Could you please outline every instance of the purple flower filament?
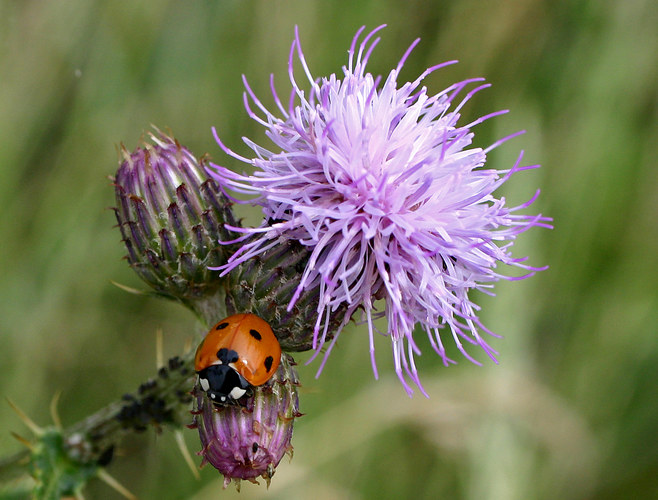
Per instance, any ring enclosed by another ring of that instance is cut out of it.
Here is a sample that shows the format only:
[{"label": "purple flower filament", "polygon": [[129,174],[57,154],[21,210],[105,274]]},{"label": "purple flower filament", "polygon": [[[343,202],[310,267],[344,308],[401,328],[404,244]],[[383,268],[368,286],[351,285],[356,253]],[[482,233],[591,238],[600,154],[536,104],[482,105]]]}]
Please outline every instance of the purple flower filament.
[{"label": "purple flower filament", "polygon": [[[241,175],[214,164],[210,173],[223,187],[257,196],[249,202],[263,207],[264,222],[259,228],[229,228],[243,233],[243,245],[221,269],[224,275],[243,262],[289,239],[299,240],[312,253],[288,308],[292,308],[303,291],[319,286],[320,298],[313,338],[317,356],[327,337],[328,318],[343,304],[348,304],[340,329],[361,309],[369,332],[372,367],[377,378],[374,350],[375,318],[386,316],[396,371],[407,393],[413,393],[407,377],[423,391],[413,359],[420,351],[413,338],[414,325],[422,323],[431,344],[445,365],[455,362],[447,356],[441,333],[448,330],[459,351],[472,362],[481,364],[466,352],[463,342],[479,345],[495,362],[497,353],[479,333],[493,334],[480,323],[477,314],[478,306],[469,299],[470,289],[488,292],[498,279],[522,279],[540,271],[511,256],[510,247],[518,234],[534,226],[550,227],[548,217],[516,214],[530,205],[539,192],[523,205],[509,208],[492,194],[514,173],[539,166],[520,166],[522,153],[511,170],[484,169],[488,152],[522,132],[507,136],[485,149],[471,147],[473,126],[507,111],[494,112],[461,127],[457,124],[462,106],[488,84],[477,85],[457,102],[457,96],[481,78],[458,82],[432,97],[421,84],[427,75],[457,61],[450,61],[427,69],[415,80],[398,87],[397,76],[418,39],[409,48],[385,80],[366,72],[367,61],[380,39],[374,35],[385,26],[379,26],[359,43],[364,27],[354,36],[342,81],[334,75],[316,81],[309,72],[296,29],[288,66],[292,90],[287,108],[278,97],[271,77],[271,90],[282,117],[277,117],[262,104],[245,81],[245,105],[249,116],[264,126],[276,153],[244,139],[257,155],[251,160],[227,149],[214,133],[224,152],[256,168],[254,175]],[[296,54],[311,87],[308,96],[296,82],[293,71]],[[528,271],[523,277],[511,278],[494,271],[499,262]],[[319,375],[339,334],[335,334],[318,371]],[[374,309],[378,298],[385,302],[384,313]]]}]

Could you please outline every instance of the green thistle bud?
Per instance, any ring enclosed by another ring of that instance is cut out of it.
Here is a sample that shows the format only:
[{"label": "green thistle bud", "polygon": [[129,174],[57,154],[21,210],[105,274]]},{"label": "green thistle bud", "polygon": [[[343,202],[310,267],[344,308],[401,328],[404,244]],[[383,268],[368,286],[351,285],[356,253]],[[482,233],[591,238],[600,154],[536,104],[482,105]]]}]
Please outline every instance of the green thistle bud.
[{"label": "green thistle bud", "polygon": [[247,399],[245,406],[237,405],[217,406],[200,387],[195,387],[197,406],[194,424],[198,429],[202,446],[200,453],[203,457],[202,465],[209,463],[224,475],[224,488],[233,480],[238,483],[243,479],[256,483],[258,477],[264,478],[268,484],[277,466],[286,452],[292,454],[291,442],[294,418],[300,416],[297,389],[299,382],[292,358],[284,352],[277,372],[266,384],[253,388],[253,395]]},{"label": "green thistle bud", "polygon": [[198,160],[193,154],[174,139],[156,130],[150,137],[152,144],[146,142],[131,154],[123,149],[124,160],[121,164],[114,180],[117,204],[115,212],[127,251],[127,259],[137,274],[159,294],[193,306],[196,300],[215,295],[221,282],[217,272],[210,271],[207,267],[223,265],[232,251],[232,247],[218,244],[219,240],[229,240],[234,237],[224,228],[224,223],[235,224],[229,202],[213,179],[208,178],[205,172],[205,159]]}]

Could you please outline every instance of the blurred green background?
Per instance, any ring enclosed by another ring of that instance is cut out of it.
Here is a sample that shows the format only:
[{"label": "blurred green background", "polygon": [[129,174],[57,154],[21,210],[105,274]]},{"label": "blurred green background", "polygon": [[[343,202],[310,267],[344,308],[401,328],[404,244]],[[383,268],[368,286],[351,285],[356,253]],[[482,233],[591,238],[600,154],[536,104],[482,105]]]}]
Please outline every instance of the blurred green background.
[{"label": "blurred green background", "polygon": [[[240,498],[310,498],[609,499],[658,497],[658,34],[658,3],[653,0],[608,1],[548,0],[477,1],[188,0],[141,2],[0,0],[0,394],[11,398],[42,426],[51,423],[48,407],[55,392],[61,391],[59,410],[64,424],[71,424],[137,386],[155,372],[155,331],[163,329],[165,356],[178,354],[199,329],[192,315],[175,304],[129,295],[109,282],[144,288],[127,266],[112,211],[113,190],[107,177],[116,170],[120,141],[132,150],[151,123],[170,130],[198,155],[208,152],[216,162],[243,169],[215,145],[210,130],[215,125],[226,144],[244,155],[243,135],[267,145],[263,132],[243,112],[241,73],[268,105],[268,75],[273,72],[281,94],[287,94],[287,55],[296,23],[311,70],[317,77],[340,71],[356,28],[389,23],[371,61],[370,71],[387,74],[416,36],[423,39],[406,64],[402,77],[411,80],[430,65],[455,58],[461,62],[427,78],[431,94],[460,79],[484,75],[493,85],[466,106],[464,121],[506,107],[513,112],[477,127],[479,147],[522,128],[528,133],[492,153],[491,164],[506,169],[523,148],[526,163],[541,163],[543,168],[517,176],[503,190],[513,206],[526,200],[539,185],[543,194],[531,210],[555,217],[555,230],[532,230],[519,240],[514,253],[551,269],[527,281],[499,284],[497,298],[481,298],[483,322],[506,338],[491,342],[501,353],[499,365],[443,367],[424,340],[425,355],[418,359],[423,381],[432,398],[408,398],[393,375],[387,338],[378,339],[379,382],[372,379],[365,331],[355,327],[344,333],[320,379],[313,378],[318,364],[300,367],[303,417],[297,421],[293,462],[284,459],[269,488],[243,483]],[[238,497],[233,486],[222,493],[220,475],[207,466],[197,482],[179,455],[172,434],[150,432],[124,443],[109,471],[142,499],[201,499]],[[0,401],[0,452],[3,456],[21,449],[9,432],[29,433],[8,406]],[[86,489],[86,499],[121,498],[96,480]],[[199,447],[194,431],[185,432],[191,450]]]}]

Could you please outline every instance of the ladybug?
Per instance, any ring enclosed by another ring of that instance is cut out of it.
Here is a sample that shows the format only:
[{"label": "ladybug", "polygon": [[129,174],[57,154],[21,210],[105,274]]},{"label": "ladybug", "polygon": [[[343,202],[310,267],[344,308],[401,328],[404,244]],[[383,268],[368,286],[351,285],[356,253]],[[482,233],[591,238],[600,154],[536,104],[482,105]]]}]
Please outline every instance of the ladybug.
[{"label": "ladybug", "polygon": [[251,386],[258,386],[267,382],[277,370],[281,356],[281,349],[278,341],[268,323],[254,314],[236,314],[219,321],[208,333],[196,350],[195,359],[195,370],[198,374],[200,386],[215,403],[231,403],[240,399]]}]

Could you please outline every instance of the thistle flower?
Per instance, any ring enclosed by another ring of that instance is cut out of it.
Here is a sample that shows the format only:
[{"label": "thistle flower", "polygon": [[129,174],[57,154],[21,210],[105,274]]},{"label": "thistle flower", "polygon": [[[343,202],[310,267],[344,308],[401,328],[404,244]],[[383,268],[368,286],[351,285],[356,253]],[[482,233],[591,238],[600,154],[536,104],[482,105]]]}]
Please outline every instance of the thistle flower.
[{"label": "thistle flower", "polygon": [[[287,108],[278,97],[272,82],[271,89],[281,118],[266,108],[245,81],[245,106],[250,117],[262,124],[275,147],[271,151],[245,138],[256,158],[244,158],[225,147],[215,133],[219,145],[230,155],[256,168],[254,175],[242,175],[212,163],[210,173],[223,187],[257,196],[249,202],[262,207],[264,220],[258,228],[227,228],[242,233],[240,249],[220,269],[224,275],[246,261],[290,240],[297,240],[311,253],[287,308],[292,308],[303,292],[317,288],[320,292],[311,346],[319,352],[327,338],[328,322],[337,311],[342,315],[339,331],[359,309],[368,327],[372,365],[377,378],[374,351],[375,317],[386,316],[396,371],[406,391],[411,394],[408,377],[422,390],[413,357],[420,352],[412,334],[419,323],[445,365],[455,362],[446,354],[445,337],[450,336],[465,358],[480,364],[463,346],[463,341],[480,346],[495,362],[497,353],[480,333],[493,334],[477,319],[478,306],[469,298],[472,289],[489,293],[493,283],[501,279],[523,279],[542,269],[524,265],[525,258],[512,258],[510,247],[519,234],[534,226],[549,227],[549,217],[517,214],[533,202],[539,191],[527,202],[511,208],[493,193],[515,173],[538,166],[521,166],[521,155],[510,170],[486,169],[487,153],[519,133],[504,138],[483,149],[473,146],[473,126],[507,111],[497,111],[460,126],[460,109],[476,93],[488,86],[479,77],[456,83],[432,96],[421,83],[428,74],[457,61],[432,66],[413,81],[398,85],[398,76],[417,39],[384,80],[367,72],[365,67],[378,41],[378,27],[359,42],[364,27],[354,36],[342,79],[334,75],[317,80],[310,74],[296,30],[288,65],[292,90]],[[298,84],[292,71],[296,54],[310,86],[308,94]],[[519,277],[507,277],[496,270],[499,264],[521,268],[526,274]],[[335,334],[319,368],[319,374],[339,334]],[[375,309],[380,298],[385,311]],[[251,110],[250,99],[260,113]]]},{"label": "thistle flower", "polygon": [[203,465],[209,463],[223,474],[225,488],[233,479],[239,483],[242,478],[256,483],[257,477],[263,477],[268,484],[277,466],[286,452],[292,455],[292,447],[291,443],[294,419],[300,415],[297,388],[299,384],[292,357],[284,353],[279,368],[272,379],[264,385],[253,388],[254,394],[247,399],[246,406],[235,405],[221,406],[215,405],[210,399],[205,391],[195,387],[197,407],[194,424],[198,429],[202,446]]},{"label": "thistle flower", "polygon": [[124,158],[114,178],[117,204],[115,212],[127,251],[127,259],[137,274],[159,294],[189,303],[214,293],[221,282],[217,274],[209,271],[207,267],[224,264],[231,249],[218,244],[217,240],[231,237],[224,227],[225,221],[234,224],[229,200],[220,192],[218,184],[206,175],[204,160],[199,161],[189,150],[183,147],[174,139],[156,130],[157,134],[149,135],[153,144],[146,143],[131,154],[122,148]]}]

